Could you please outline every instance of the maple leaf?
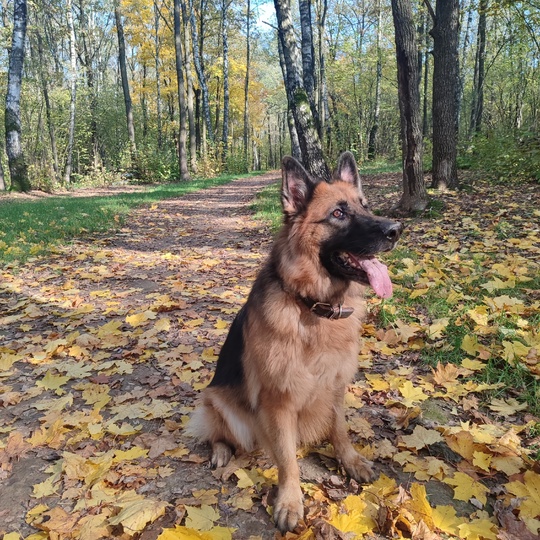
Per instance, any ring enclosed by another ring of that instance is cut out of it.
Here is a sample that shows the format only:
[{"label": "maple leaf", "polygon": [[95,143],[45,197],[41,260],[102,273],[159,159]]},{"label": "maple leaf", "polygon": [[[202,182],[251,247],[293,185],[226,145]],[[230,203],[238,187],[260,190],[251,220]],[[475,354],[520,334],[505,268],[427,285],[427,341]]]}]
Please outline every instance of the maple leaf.
[{"label": "maple leaf", "polygon": [[63,394],[65,392],[60,387],[64,385],[71,378],[67,376],[53,375],[49,369],[44,378],[36,382],[36,385],[45,389],[54,390],[57,395]]},{"label": "maple leaf", "polygon": [[454,498],[457,500],[468,501],[472,499],[476,499],[485,505],[487,501],[487,494],[490,490],[488,488],[467,474],[460,472],[456,472],[452,478],[446,478],[442,481],[454,487]]},{"label": "maple leaf", "polygon": [[138,532],[142,531],[147,524],[152,522],[163,515],[169,503],[145,498],[133,492],[125,492],[116,500],[114,504],[121,509],[119,513],[109,519],[109,525],[122,525],[125,533],[131,536]]},{"label": "maple leaf", "polygon": [[535,518],[540,516],[540,474],[539,474],[529,470],[523,474],[523,482],[515,481],[505,484],[505,487],[508,492],[522,499],[518,507],[521,515],[527,518]]},{"label": "maple leaf", "polygon": [[459,534],[460,538],[463,538],[467,540],[497,540],[497,527],[493,522],[487,519],[478,519],[467,523],[463,523],[458,526]]},{"label": "maple leaf", "polygon": [[422,391],[422,389],[414,385],[411,381],[407,381],[398,388],[403,397],[403,403],[407,406],[412,406],[416,403],[429,399],[429,396]]},{"label": "maple leaf", "polygon": [[455,506],[446,505],[439,505],[432,509],[432,517],[434,526],[439,530],[445,533],[453,535],[457,535],[458,531],[458,526],[463,523],[463,519],[458,517],[457,518]]},{"label": "maple leaf", "polygon": [[528,406],[527,403],[519,403],[516,399],[512,398],[505,399],[501,399],[493,398],[488,406],[489,409],[503,416],[510,416],[514,414],[519,411],[526,410]]},{"label": "maple leaf", "polygon": [[423,426],[417,425],[411,435],[406,435],[401,437],[402,444],[399,445],[419,451],[419,450],[427,446],[444,441],[441,435],[438,431],[425,429]]},{"label": "maple leaf", "polygon": [[185,506],[187,513],[186,520],[185,522],[187,527],[193,528],[200,531],[208,531],[213,528],[214,524],[220,518],[219,514],[211,505],[204,504],[199,507],[189,506]]},{"label": "maple leaf", "polygon": [[208,531],[202,532],[183,526],[177,526],[173,529],[163,529],[162,533],[157,538],[157,540],[232,540],[232,533],[237,529],[222,527],[215,527]]}]

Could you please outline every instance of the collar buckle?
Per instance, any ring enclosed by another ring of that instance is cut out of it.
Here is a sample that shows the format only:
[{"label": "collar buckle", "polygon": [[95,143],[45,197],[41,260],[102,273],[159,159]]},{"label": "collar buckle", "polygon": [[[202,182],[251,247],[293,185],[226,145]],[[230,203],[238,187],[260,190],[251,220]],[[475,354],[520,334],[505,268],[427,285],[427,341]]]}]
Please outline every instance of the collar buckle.
[{"label": "collar buckle", "polygon": [[334,305],[326,303],[320,302],[315,302],[310,306],[310,311],[321,318],[325,318],[329,320],[335,320],[340,319],[347,318],[354,312],[354,308],[349,307],[345,307],[341,304]]}]

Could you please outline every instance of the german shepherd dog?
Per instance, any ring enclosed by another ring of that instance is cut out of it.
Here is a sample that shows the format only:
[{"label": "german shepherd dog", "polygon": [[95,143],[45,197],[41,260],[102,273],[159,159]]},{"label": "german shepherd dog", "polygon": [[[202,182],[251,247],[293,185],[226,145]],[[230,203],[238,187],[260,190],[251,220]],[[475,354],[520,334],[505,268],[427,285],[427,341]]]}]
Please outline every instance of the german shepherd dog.
[{"label": "german shepherd dog", "polygon": [[278,466],[279,487],[274,507],[274,519],[281,532],[293,530],[304,515],[303,501],[296,451],[298,443],[312,443],[328,438],[333,445],[337,458],[347,473],[357,481],[364,482],[373,479],[372,464],[356,451],[349,440],[343,406],[345,390],[357,371],[361,321],[365,313],[364,286],[370,285],[378,296],[389,297],[392,293],[392,286],[386,267],[375,258],[375,254],[393,249],[403,229],[400,223],[375,216],[369,212],[353,155],[347,151],[341,156],[331,182],[313,179],[294,158],[283,158],[281,198],[284,216],[284,223],[268,259],[257,277],[246,303],[236,316],[220,353],[213,379],[202,395],[192,417],[188,431],[200,440],[212,444],[211,465],[216,468],[226,465],[235,451],[250,451],[259,446],[267,450]]}]

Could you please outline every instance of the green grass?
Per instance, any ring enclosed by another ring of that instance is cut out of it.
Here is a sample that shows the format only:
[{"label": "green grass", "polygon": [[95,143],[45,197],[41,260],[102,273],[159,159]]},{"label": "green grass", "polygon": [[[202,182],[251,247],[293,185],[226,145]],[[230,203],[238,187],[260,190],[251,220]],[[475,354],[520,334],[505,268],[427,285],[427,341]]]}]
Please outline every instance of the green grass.
[{"label": "green grass", "polygon": [[64,244],[82,235],[94,233],[102,233],[116,228],[123,223],[128,213],[135,207],[154,203],[164,199],[178,197],[190,192],[224,184],[246,175],[228,175],[210,179],[201,179],[183,183],[161,185],[156,187],[150,187],[145,191],[133,193],[122,193],[111,196],[81,197],[61,196],[37,200],[14,200],[7,197],[0,200],[0,262],[23,262],[30,257],[46,253],[59,244]]},{"label": "green grass", "polygon": [[402,170],[402,166],[400,162],[391,162],[375,160],[374,162],[366,161],[360,164],[359,169],[360,175],[365,174],[375,174],[390,173],[399,172]]},{"label": "green grass", "polygon": [[267,187],[258,194],[252,207],[255,213],[255,218],[262,220],[268,223],[273,233],[277,232],[282,222],[282,215],[280,197],[280,183],[276,183]]}]

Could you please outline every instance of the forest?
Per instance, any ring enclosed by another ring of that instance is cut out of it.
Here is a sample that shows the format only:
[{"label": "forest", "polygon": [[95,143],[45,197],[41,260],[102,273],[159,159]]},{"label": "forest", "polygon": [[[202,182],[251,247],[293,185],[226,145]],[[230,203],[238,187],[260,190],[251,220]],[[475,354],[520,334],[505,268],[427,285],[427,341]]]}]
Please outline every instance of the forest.
[{"label": "forest", "polygon": [[[19,190],[39,189],[49,191],[70,186],[133,180],[151,182],[278,168],[281,156],[291,153],[310,163],[317,162],[310,147],[299,148],[295,129],[304,137],[291,85],[298,84],[309,101],[309,137],[315,136],[317,153],[331,165],[341,150],[352,150],[360,163],[402,161],[407,175],[407,124],[400,120],[400,96],[413,104],[417,176],[422,170],[438,172],[441,151],[450,151],[451,171],[443,183],[454,188],[457,181],[455,168],[476,168],[502,180],[539,179],[540,166],[539,120],[540,116],[540,5],[532,1],[498,0],[465,0],[430,4],[429,0],[302,0],[291,6],[288,1],[232,0],[53,0],[49,2],[18,0],[2,3],[1,91],[6,94],[2,140],[7,142],[1,158],[0,188]],[[396,47],[404,36],[410,40],[406,68],[411,80],[408,89],[400,88]]]}]

